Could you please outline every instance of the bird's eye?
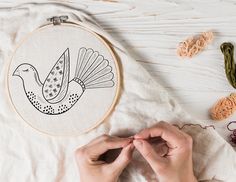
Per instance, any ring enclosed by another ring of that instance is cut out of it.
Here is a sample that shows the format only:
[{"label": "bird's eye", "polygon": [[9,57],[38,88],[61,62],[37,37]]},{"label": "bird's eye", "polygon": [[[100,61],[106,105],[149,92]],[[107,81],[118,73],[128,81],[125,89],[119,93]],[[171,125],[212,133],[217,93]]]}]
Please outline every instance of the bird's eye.
[{"label": "bird's eye", "polygon": [[28,72],[30,70],[28,69],[26,69],[21,71],[25,72]]}]

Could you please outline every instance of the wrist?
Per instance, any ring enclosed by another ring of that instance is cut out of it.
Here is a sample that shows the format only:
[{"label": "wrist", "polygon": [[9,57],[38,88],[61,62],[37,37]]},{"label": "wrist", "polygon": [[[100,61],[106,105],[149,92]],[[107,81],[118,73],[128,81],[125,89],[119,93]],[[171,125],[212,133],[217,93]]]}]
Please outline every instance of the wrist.
[{"label": "wrist", "polygon": [[197,180],[195,176],[194,175],[190,175],[188,176],[187,176],[179,180],[181,181],[178,182],[197,182]]},{"label": "wrist", "polygon": [[173,176],[166,178],[168,177],[164,178],[159,178],[157,179],[161,182],[170,182],[168,181],[177,182],[198,182],[195,176],[190,174],[185,174],[181,176],[175,175],[177,176],[171,175]]}]

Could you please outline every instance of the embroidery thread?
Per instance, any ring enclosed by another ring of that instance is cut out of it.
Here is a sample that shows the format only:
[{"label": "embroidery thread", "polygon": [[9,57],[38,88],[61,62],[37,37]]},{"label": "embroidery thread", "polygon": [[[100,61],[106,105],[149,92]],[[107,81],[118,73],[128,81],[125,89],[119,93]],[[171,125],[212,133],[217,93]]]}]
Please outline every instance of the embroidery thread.
[{"label": "embroidery thread", "polygon": [[211,108],[210,113],[212,119],[215,120],[223,120],[229,117],[235,112],[236,108],[236,93],[231,93],[228,97],[222,98],[216,102],[216,104]]},{"label": "embroidery thread", "polygon": [[222,44],[221,44],[220,48],[224,56],[225,69],[225,73],[229,83],[230,83],[233,88],[236,88],[236,74],[235,76],[236,70],[234,60],[234,48],[233,44],[230,43],[230,42],[226,42]]},{"label": "embroidery thread", "polygon": [[211,128],[215,129],[215,126],[213,125],[209,125],[203,126],[199,124],[186,123],[188,124],[185,124],[181,126],[177,125],[178,124],[174,124],[172,125],[176,127],[180,130],[181,130],[187,126],[197,126],[203,129]]},{"label": "embroidery thread", "polygon": [[188,57],[186,58],[191,58],[196,55],[206,47],[206,46],[212,42],[214,35],[213,37],[213,32],[209,31],[210,32],[204,32],[197,36],[193,36],[188,38],[184,41],[179,43],[178,47],[177,48],[177,55],[183,58]]}]

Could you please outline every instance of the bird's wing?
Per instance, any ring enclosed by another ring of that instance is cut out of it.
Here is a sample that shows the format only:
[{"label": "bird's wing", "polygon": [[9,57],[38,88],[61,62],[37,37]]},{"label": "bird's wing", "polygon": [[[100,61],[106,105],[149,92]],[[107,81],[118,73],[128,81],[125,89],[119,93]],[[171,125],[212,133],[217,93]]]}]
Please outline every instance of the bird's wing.
[{"label": "bird's wing", "polygon": [[69,81],[70,63],[69,49],[67,48],[55,64],[48,75],[44,82],[42,90],[44,98],[50,103],[56,103],[60,101],[66,96],[68,88]]}]

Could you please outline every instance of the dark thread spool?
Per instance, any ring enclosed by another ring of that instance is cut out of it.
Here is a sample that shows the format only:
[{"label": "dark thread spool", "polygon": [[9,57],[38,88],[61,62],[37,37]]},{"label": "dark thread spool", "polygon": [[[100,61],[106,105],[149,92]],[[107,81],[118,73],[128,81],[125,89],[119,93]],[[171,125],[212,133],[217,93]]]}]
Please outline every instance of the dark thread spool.
[{"label": "dark thread spool", "polygon": [[232,121],[228,123],[227,128],[228,130],[232,132],[229,136],[230,138],[230,142],[234,144],[236,147],[236,129],[231,129],[229,126],[233,123],[235,123],[236,125],[236,121]]}]

